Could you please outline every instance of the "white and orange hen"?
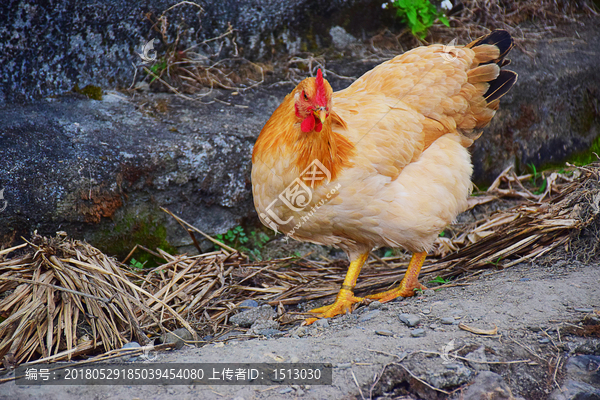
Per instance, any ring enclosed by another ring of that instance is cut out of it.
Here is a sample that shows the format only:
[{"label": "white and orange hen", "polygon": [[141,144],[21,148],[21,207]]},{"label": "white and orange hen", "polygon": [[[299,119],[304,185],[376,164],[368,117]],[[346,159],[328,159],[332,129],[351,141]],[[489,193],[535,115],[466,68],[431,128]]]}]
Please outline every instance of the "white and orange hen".
[{"label": "white and orange hen", "polygon": [[467,149],[493,117],[501,98],[516,82],[517,74],[500,68],[508,63],[504,58],[513,46],[513,40],[506,31],[497,30],[465,46],[432,45],[416,48],[378,66],[365,74],[346,89],[334,93],[319,69],[317,77],[304,79],[283,101],[263,128],[253,150],[252,186],[255,206],[263,223],[298,240],[341,247],[351,260],[348,272],[334,304],[313,310],[315,317],[328,318],[348,311],[361,299],[352,294],[358,276],[372,249],[382,246],[403,247],[414,254],[399,287],[366,297],[384,302],[399,297],[413,296],[415,288],[423,288],[417,278],[427,253],[440,232],[466,208],[471,186],[472,165]]}]

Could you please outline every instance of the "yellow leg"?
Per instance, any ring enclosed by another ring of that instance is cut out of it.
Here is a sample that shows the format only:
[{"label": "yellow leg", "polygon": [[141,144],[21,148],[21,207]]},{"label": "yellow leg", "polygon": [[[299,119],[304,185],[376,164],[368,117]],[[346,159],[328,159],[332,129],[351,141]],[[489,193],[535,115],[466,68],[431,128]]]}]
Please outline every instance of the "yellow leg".
[{"label": "yellow leg", "polygon": [[358,303],[364,299],[353,296],[353,290],[362,267],[367,260],[370,252],[366,252],[358,257],[356,260],[351,261],[349,268],[344,281],[334,303],[334,304],[310,310],[311,313],[317,313],[317,318],[309,318],[305,320],[305,325],[310,325],[318,319],[321,318],[330,318],[340,314],[344,314],[348,311],[352,311],[353,304]]},{"label": "yellow leg", "polygon": [[424,290],[427,288],[418,282],[418,276],[427,254],[425,251],[420,253],[414,253],[411,259],[406,273],[399,286],[399,287],[383,292],[367,296],[368,299],[377,300],[381,302],[387,302],[399,297],[412,297],[415,293],[415,289],[418,288]]}]

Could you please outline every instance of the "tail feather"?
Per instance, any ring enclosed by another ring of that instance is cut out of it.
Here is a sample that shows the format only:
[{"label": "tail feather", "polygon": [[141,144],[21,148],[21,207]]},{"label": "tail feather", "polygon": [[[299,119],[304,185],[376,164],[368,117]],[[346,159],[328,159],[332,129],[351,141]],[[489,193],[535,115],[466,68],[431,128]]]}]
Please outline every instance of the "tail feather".
[{"label": "tail feather", "polygon": [[470,145],[481,133],[480,129],[489,124],[499,106],[499,99],[507,93],[515,83],[517,79],[516,72],[501,69],[511,62],[505,58],[514,45],[513,40],[508,32],[503,30],[497,30],[476,40],[465,46],[475,53],[474,64],[467,74],[469,83],[463,87],[461,94],[469,102],[469,112],[462,117],[456,117],[458,131],[465,137],[465,145]]},{"label": "tail feather", "polygon": [[498,99],[499,99],[509,91],[517,80],[518,75],[515,72],[507,70],[502,70],[496,79],[489,81],[489,87],[484,96],[486,102],[490,103]]},{"label": "tail feather", "polygon": [[514,42],[511,36],[507,31],[503,30],[495,30],[489,34],[481,37],[472,42],[465,47],[469,48],[474,49],[475,47],[485,45],[491,45],[499,49],[499,55],[496,60],[493,60],[494,63],[500,63],[503,59],[514,46]]}]

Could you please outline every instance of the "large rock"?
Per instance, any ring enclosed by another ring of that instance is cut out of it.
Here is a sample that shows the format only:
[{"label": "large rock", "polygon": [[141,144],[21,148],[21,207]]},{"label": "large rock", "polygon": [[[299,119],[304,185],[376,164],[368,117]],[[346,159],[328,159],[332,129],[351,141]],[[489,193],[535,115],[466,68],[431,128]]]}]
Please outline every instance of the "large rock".
[{"label": "large rock", "polygon": [[[25,101],[69,91],[77,85],[80,89],[90,84],[106,89],[127,86],[131,83],[135,68],[141,61],[138,55],[145,43],[151,39],[158,40],[157,52],[159,56],[178,39],[178,49],[198,48],[199,43],[223,34],[232,26],[236,34],[198,49],[224,57],[231,55],[255,59],[283,52],[290,54],[331,44],[330,28],[339,24],[357,34],[363,34],[365,29],[380,30],[381,19],[392,15],[383,12],[378,1],[368,0],[338,0],[317,2],[309,0],[276,1],[272,0],[205,0],[196,2],[200,7],[176,0],[113,1],[91,0],[83,2],[75,0],[59,0],[48,2],[30,0],[0,1],[0,102]],[[161,16],[167,29],[161,33]],[[231,41],[235,38],[237,46]]]},{"label": "large rock", "polygon": [[[153,248],[159,246],[167,249],[191,244],[188,234],[170,217],[159,210],[160,205],[166,207],[200,228],[212,234],[224,232],[251,214],[250,157],[255,137],[279,99],[264,94],[252,100],[257,108],[245,109],[212,104],[207,106],[186,102],[167,95],[150,96],[145,105],[127,100],[118,94],[108,94],[100,101],[76,98],[63,98],[59,101],[46,101],[23,106],[8,106],[1,110],[0,129],[0,184],[7,207],[0,214],[0,236],[5,242],[36,229],[46,235],[62,229],[74,237],[84,238],[110,253],[122,255],[137,242]],[[248,103],[250,96],[240,100]]]}]

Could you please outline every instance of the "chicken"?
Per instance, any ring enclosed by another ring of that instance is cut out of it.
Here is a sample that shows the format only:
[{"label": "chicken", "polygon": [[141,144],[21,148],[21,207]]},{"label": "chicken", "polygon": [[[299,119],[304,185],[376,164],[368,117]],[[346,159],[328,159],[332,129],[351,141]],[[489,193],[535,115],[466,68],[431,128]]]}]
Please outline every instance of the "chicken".
[{"label": "chicken", "polygon": [[263,128],[254,146],[252,157],[252,186],[255,207],[263,224],[298,240],[339,247],[347,253],[351,264],[334,304],[311,310],[315,317],[305,320],[309,324],[320,318],[327,318],[350,311],[354,304],[363,300],[353,293],[360,270],[374,248],[384,246],[405,248],[413,254],[406,273],[398,287],[366,297],[384,302],[414,295],[416,288],[425,289],[417,280],[421,267],[438,234],[466,208],[471,188],[472,165],[467,147],[481,134],[479,130],[488,124],[498,108],[499,100],[516,82],[517,74],[500,68],[509,63],[504,58],[513,46],[513,40],[506,31],[497,30],[465,46],[430,45],[414,49],[383,63],[365,74],[346,89],[334,93],[319,69],[316,76],[304,80],[284,99]]}]

